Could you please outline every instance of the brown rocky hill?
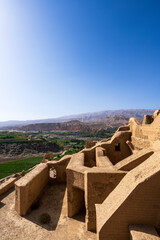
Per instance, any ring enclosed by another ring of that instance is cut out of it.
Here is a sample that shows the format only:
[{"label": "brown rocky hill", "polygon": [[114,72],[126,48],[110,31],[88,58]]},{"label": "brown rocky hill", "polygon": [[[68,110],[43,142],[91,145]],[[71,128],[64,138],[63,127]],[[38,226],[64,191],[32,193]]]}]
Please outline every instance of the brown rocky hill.
[{"label": "brown rocky hill", "polygon": [[[144,115],[149,114],[154,114],[152,113],[156,110],[150,109],[124,109],[122,110],[111,110],[96,112],[90,113],[86,113],[73,115],[56,118],[44,119],[35,120],[17,121],[15,120],[0,122],[0,128],[2,131],[5,127],[6,130],[11,129],[12,129],[16,126],[21,126],[40,123],[57,123],[66,122],[74,120],[78,120],[82,122],[90,122],[105,121],[108,117],[110,118],[113,116],[123,116],[129,119],[130,117],[134,117],[138,119],[142,119]],[[10,128],[8,127],[12,127],[12,128]]]},{"label": "brown rocky hill", "polygon": [[49,142],[43,141],[31,142],[29,141],[27,142],[26,142],[8,143],[0,143],[0,155],[3,160],[3,158],[2,156],[8,157],[12,157],[17,156],[21,154],[25,155],[30,154],[34,154],[50,152],[58,152],[64,149],[57,144],[53,142]]},{"label": "brown rocky hill", "polygon": [[87,123],[93,131],[99,131],[104,129],[105,130],[109,129],[107,128],[117,127],[128,124],[129,118],[124,116],[118,115],[112,115],[114,116],[107,117],[103,120],[93,122],[89,122]]},{"label": "brown rocky hill", "polygon": [[81,122],[77,120],[67,121],[69,122],[55,123],[45,123],[31,124],[23,126],[11,127],[8,129],[13,129],[19,131],[59,131],[78,132],[92,132],[99,131],[104,129],[105,130],[109,128],[116,127],[118,127],[122,125],[126,125],[128,122],[129,118],[119,115],[113,115],[115,116],[106,117],[104,120],[92,122]]},{"label": "brown rocky hill", "polygon": [[86,124],[76,120],[72,120],[74,121],[70,121],[61,123],[48,123],[30,124],[25,126],[15,127],[14,129],[18,130],[19,131],[70,131],[77,132],[81,131],[83,132],[87,132],[92,130],[91,127]]},{"label": "brown rocky hill", "polygon": [[[36,119],[33,124],[32,122],[31,124],[26,124],[27,120],[26,122],[19,125],[0,127],[1,130],[7,130],[28,131],[63,131],[84,132],[96,131],[100,130],[114,127],[118,127],[122,125],[126,125],[127,124],[130,117],[134,117],[140,120],[142,120],[143,116],[147,114],[153,114],[154,110],[140,109],[138,110],[125,110],[107,111],[92,113],[77,115],[75,115],[57,119],[40,120],[38,120],[42,122],[36,122]],[[52,121],[56,121],[59,120],[59,122],[54,122]]]}]

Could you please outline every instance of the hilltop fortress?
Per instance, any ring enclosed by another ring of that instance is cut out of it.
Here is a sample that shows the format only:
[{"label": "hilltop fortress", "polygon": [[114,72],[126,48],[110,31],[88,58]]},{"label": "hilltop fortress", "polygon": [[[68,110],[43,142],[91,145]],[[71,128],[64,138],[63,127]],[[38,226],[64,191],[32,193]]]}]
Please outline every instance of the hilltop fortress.
[{"label": "hilltop fortress", "polygon": [[43,163],[39,164],[30,172],[15,182],[15,209],[19,215],[25,216],[51,178],[51,174],[54,170],[56,174],[55,182],[60,183],[65,182],[67,189],[67,214],[70,219],[84,209],[86,213],[85,217],[86,231],[96,231],[98,240],[127,240],[132,239],[136,240],[149,239],[160,239],[158,233],[160,226],[160,110],[156,110],[153,115],[145,115],[142,124],[136,119],[131,117],[128,125],[120,127],[115,133],[111,139],[103,140],[97,143],[91,142],[87,144],[85,149],[75,154],[63,157],[60,161],[53,161],[50,154],[46,154]]}]

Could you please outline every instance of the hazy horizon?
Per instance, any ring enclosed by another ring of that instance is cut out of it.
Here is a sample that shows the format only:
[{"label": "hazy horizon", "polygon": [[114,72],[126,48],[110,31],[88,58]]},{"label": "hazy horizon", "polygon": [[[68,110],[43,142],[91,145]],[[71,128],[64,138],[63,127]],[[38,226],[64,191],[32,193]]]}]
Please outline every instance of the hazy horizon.
[{"label": "hazy horizon", "polygon": [[44,1],[40,0],[29,0],[25,1],[17,0],[0,0],[0,37],[0,106],[1,112],[0,117],[0,121],[17,120],[29,120],[55,118],[72,115],[119,109],[159,109],[160,96],[159,92],[160,86],[160,34],[159,30],[160,22],[160,1],[142,0],[143,1],[133,0],[129,1],[125,0],[120,1],[116,0],[111,1],[97,0],[83,0],[79,1],[71,0],[48,0]]},{"label": "hazy horizon", "polygon": [[74,116],[76,117],[80,115],[84,115],[89,114],[99,113],[109,111],[130,111],[139,110],[137,111],[142,110],[148,110],[152,111],[153,110],[153,112],[158,109],[107,109],[108,110],[103,110],[91,112],[77,113],[68,115],[56,116],[58,117],[45,118],[33,119],[35,118],[31,119],[12,119],[1,121],[0,122],[7,122],[14,121],[12,122],[21,121],[19,122],[23,121],[21,122],[26,121],[32,121],[36,120],[34,121],[42,120],[57,119],[61,118],[74,117]]}]

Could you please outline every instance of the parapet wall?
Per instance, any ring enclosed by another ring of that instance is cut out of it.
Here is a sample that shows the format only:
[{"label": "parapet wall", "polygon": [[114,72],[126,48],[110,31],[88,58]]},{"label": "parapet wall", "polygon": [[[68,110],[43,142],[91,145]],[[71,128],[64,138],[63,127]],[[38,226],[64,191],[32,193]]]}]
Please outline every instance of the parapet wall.
[{"label": "parapet wall", "polygon": [[114,165],[123,159],[131,155],[132,153],[131,149],[130,148],[126,142],[131,140],[131,132],[127,130],[128,131],[117,131],[113,136],[110,141],[104,142],[102,142],[100,146],[106,150],[106,154],[112,163]]},{"label": "parapet wall", "polygon": [[[148,116],[144,116],[143,124],[140,124],[140,123],[137,119],[133,118],[130,119],[129,123],[130,129],[132,133],[132,138],[131,136],[133,147],[134,145],[135,150],[140,150],[146,148],[150,148],[154,147],[154,144],[157,140],[160,144],[160,114],[157,115],[155,114],[157,111],[153,114],[152,118],[152,122],[147,123],[149,122],[146,121],[147,117]],[[159,143],[159,149],[157,150],[160,150],[160,145]]]},{"label": "parapet wall", "polygon": [[133,169],[142,163],[154,153],[155,152],[147,149],[142,149],[144,150],[141,150],[124,159],[115,165],[115,167],[119,170],[129,171]]},{"label": "parapet wall", "polygon": [[54,168],[56,171],[56,182],[64,182],[65,184],[66,180],[66,169],[69,162],[71,158],[71,155],[67,155],[63,157],[62,156],[61,160],[57,161],[48,161],[47,164],[49,167],[50,168]]},{"label": "parapet wall", "polygon": [[34,169],[22,178],[15,183],[15,208],[19,215],[20,214],[22,216],[26,215],[27,212],[31,206],[36,200],[39,196],[41,192],[46,185],[49,179],[49,168],[47,164],[43,163],[37,165]]},{"label": "parapet wall", "polygon": [[12,177],[10,178],[4,182],[0,185],[0,195],[1,195],[6,192],[11,188],[14,187],[14,183],[20,178],[14,177]]},{"label": "parapet wall", "polygon": [[127,173],[125,177],[121,181],[110,195],[106,199],[101,205],[96,206],[97,220],[97,224],[98,240],[118,240],[120,239],[127,240],[129,239],[129,231],[128,226],[131,224],[150,224],[156,226],[160,226],[160,211],[159,213],[160,205],[160,193],[159,189],[160,173],[160,152],[156,152],[150,156],[147,160],[134,169]]}]

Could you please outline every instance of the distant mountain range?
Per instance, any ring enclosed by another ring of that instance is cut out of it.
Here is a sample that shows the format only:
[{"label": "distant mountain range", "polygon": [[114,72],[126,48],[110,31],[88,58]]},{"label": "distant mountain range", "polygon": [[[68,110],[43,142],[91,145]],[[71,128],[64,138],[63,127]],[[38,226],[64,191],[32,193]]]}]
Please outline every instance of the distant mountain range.
[{"label": "distant mountain range", "polygon": [[92,130],[105,129],[109,127],[119,126],[122,125],[127,124],[130,117],[134,117],[140,120],[142,119],[144,115],[148,114],[152,114],[156,110],[150,109],[129,109],[125,110],[110,110],[98,112],[81,114],[66,116],[58,118],[44,119],[37,120],[17,121],[12,121],[0,122],[0,129],[3,130],[10,130],[33,131],[38,131],[45,130],[43,131],[53,130],[82,131],[88,131]]}]

